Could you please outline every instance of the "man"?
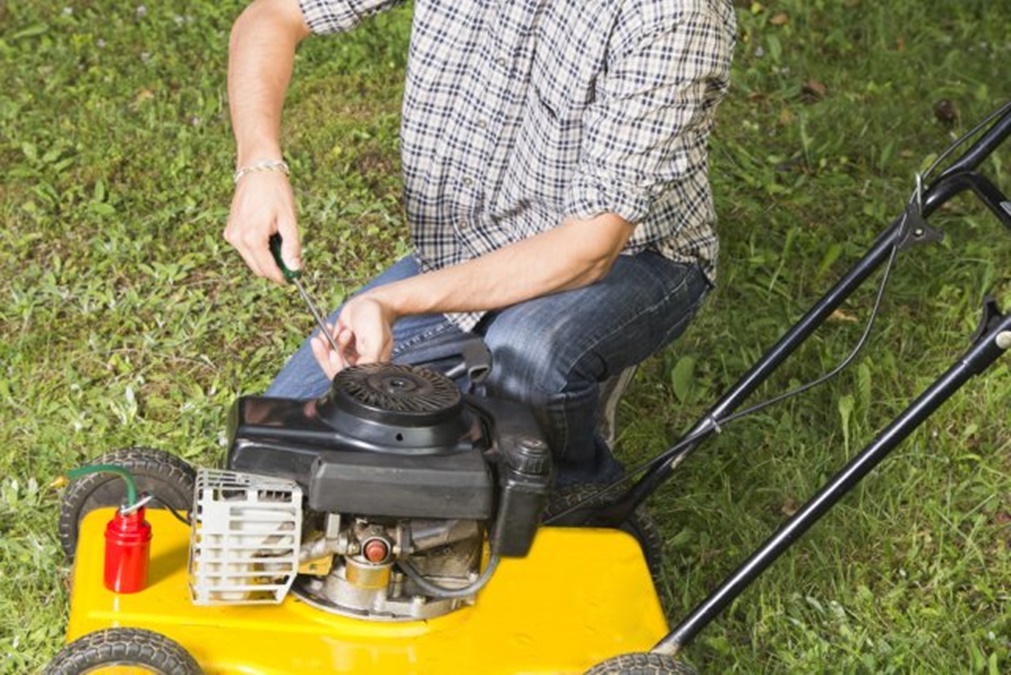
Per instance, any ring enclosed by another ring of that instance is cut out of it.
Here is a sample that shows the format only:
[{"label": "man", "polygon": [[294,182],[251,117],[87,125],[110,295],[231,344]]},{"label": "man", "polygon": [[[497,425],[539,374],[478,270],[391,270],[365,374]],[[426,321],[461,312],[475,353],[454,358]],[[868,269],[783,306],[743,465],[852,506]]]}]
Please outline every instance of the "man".
[{"label": "man", "polygon": [[[707,172],[707,142],[717,104],[726,93],[736,25],[730,0],[514,0],[416,0],[402,114],[404,204],[415,250],[352,297],[332,318],[339,354],[318,334],[301,347],[268,390],[268,395],[298,398],[322,394],[335,372],[348,365],[399,359],[424,341],[475,332],[483,337],[494,358],[488,393],[526,402],[537,409],[565,482],[607,480],[620,470],[595,432],[594,414],[601,384],[669,343],[684,330],[711,285],[717,246]],[[312,33],[339,33],[396,2],[388,0],[255,0],[234,23],[230,48],[229,99],[237,147],[236,189],[225,236],[257,275],[284,283],[267,245],[272,233],[282,235],[282,258],[293,270],[301,266],[293,196],[279,142],[281,110],[298,43]]]}]

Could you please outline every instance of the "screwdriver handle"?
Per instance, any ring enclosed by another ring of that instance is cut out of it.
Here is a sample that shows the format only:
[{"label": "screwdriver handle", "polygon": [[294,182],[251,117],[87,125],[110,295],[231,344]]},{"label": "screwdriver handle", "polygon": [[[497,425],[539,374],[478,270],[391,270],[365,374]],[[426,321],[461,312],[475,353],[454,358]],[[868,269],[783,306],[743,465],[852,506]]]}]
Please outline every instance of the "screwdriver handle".
[{"label": "screwdriver handle", "polygon": [[279,233],[275,233],[270,236],[269,243],[270,249],[276,263],[287,281],[293,281],[301,276],[301,270],[291,270],[285,265],[281,255],[282,239]]}]

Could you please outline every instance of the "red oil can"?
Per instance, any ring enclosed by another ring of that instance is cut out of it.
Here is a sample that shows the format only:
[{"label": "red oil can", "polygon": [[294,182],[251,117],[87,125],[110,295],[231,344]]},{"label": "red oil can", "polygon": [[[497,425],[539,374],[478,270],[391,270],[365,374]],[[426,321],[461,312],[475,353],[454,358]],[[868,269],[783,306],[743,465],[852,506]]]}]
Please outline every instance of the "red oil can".
[{"label": "red oil can", "polygon": [[115,593],[134,593],[142,590],[146,587],[152,533],[151,526],[145,519],[145,508],[142,506],[124,515],[120,510],[108,523],[105,533],[104,586]]}]

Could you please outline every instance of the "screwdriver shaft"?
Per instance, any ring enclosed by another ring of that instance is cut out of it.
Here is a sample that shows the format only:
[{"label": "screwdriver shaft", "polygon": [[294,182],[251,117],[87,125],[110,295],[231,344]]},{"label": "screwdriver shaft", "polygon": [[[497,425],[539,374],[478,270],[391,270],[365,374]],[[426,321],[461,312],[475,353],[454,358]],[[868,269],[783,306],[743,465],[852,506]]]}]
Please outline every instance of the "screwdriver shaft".
[{"label": "screwdriver shaft", "polygon": [[333,350],[339,355],[341,352],[336,342],[328,329],[324,319],[308,295],[298,277],[292,279],[299,293],[315,319],[322,333],[325,337]]}]

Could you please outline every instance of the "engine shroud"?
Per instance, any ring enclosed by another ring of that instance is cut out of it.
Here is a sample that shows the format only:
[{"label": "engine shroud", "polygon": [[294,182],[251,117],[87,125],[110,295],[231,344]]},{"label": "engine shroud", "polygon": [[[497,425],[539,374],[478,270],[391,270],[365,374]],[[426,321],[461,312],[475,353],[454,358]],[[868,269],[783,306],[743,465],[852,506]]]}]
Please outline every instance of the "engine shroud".
[{"label": "engine shroud", "polygon": [[294,480],[306,490],[309,509],[319,512],[382,518],[472,519],[489,523],[492,554],[521,557],[528,551],[552,482],[552,462],[531,409],[499,399],[461,394],[451,379],[415,365],[373,364],[345,369],[336,376],[328,393],[318,399],[296,400],[262,397],[241,397],[233,410],[227,468]]}]

